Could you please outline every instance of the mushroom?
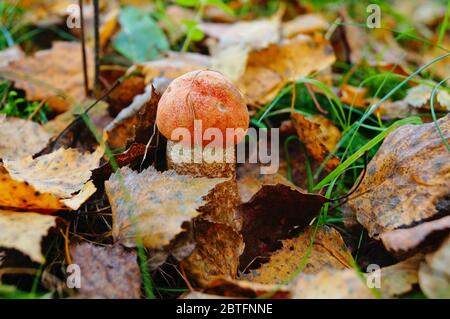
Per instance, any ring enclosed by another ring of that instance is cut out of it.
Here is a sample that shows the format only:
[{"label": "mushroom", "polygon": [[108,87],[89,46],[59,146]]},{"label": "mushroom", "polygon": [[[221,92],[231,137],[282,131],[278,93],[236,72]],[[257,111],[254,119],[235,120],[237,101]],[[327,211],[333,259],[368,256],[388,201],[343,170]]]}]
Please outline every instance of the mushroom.
[{"label": "mushroom", "polygon": [[[215,223],[220,225],[227,235],[232,234],[241,239],[241,245],[236,246],[237,251],[243,247],[243,242],[240,234],[241,226],[241,221],[236,212],[236,207],[241,203],[236,178],[236,163],[235,144],[239,143],[245,136],[249,123],[249,115],[245,101],[239,91],[231,82],[218,72],[203,70],[190,72],[173,80],[160,99],[157,112],[156,123],[160,132],[168,139],[166,152],[168,168],[175,170],[178,174],[214,178],[230,178],[226,181],[216,186],[208,196],[210,204],[202,208],[202,214],[194,221],[193,234],[197,237],[197,228],[213,227]],[[184,263],[185,271],[189,274],[195,273],[195,269],[201,268],[203,261],[197,256],[201,255],[202,249],[200,240],[194,252]],[[220,153],[219,160],[211,161],[202,150],[212,144]],[[215,129],[223,138],[211,141],[206,134],[209,129]],[[190,138],[181,138],[175,134],[180,127],[189,133]],[[238,269],[231,269],[229,273],[215,274],[235,277]],[[198,120],[201,124],[201,130],[195,124]],[[208,245],[215,245],[211,239]],[[233,129],[233,134],[229,134],[231,130],[226,129]],[[240,256],[241,250],[235,255]],[[237,259],[234,264],[239,264]]]},{"label": "mushroom", "polygon": [[[210,139],[205,137],[205,132],[211,128],[219,130],[223,137],[221,141],[212,141],[224,145],[230,146],[239,143],[245,135],[249,124],[249,113],[244,98],[236,87],[220,73],[207,70],[201,70],[187,73],[173,80],[162,96],[159,102],[156,121],[159,130],[168,140],[179,141],[179,136],[174,135],[178,129],[184,128],[189,131],[191,139],[187,141],[181,141],[187,144],[200,144],[205,145],[211,143]],[[201,122],[201,132],[195,132],[194,120]],[[228,134],[227,129],[232,129],[235,134]],[[195,140],[196,134],[201,133],[200,138]]]}]

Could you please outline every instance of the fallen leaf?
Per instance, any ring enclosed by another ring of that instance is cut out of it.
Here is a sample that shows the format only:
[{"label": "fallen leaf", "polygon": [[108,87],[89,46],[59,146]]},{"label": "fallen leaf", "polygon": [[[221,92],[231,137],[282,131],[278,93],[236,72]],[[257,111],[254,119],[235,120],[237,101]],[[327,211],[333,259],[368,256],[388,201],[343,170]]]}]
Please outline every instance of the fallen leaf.
[{"label": "fallen leaf", "polygon": [[201,219],[195,221],[194,227],[194,239],[196,243],[196,248],[190,256],[182,261],[183,268],[185,268],[193,280],[201,286],[205,285],[212,280],[218,277],[236,278],[239,264],[239,258],[245,248],[242,240],[242,236],[231,227],[227,225],[219,223],[214,223]]},{"label": "fallen leaf", "polygon": [[[375,156],[368,165],[367,173],[358,189],[349,202],[349,206],[355,211],[358,221],[368,230],[369,236],[382,239],[388,249],[407,251],[422,240],[428,237],[433,226],[423,223],[443,223],[449,225],[443,221],[438,221],[448,210],[448,199],[450,186],[448,152],[436,129],[435,122],[421,125],[406,125],[399,128],[389,134]],[[398,233],[415,232],[414,236],[407,236],[414,244],[409,241],[401,241],[396,244],[386,244],[387,237],[393,236],[386,233],[392,231]],[[450,114],[437,121],[446,137],[450,134]]]},{"label": "fallen leaf", "polygon": [[109,104],[109,111],[112,116],[116,116],[125,108],[129,106],[133,102],[134,98],[138,95],[144,94],[146,87],[145,83],[145,79],[141,76],[131,76],[123,79],[121,83],[110,93],[107,99]]},{"label": "fallen leaf", "polygon": [[426,261],[420,265],[419,274],[419,280],[420,286],[424,293],[430,298],[446,299],[450,298],[450,272],[448,267],[450,264],[450,237],[447,238],[437,251],[426,256]]},{"label": "fallen leaf", "polygon": [[150,249],[163,249],[175,236],[183,231],[182,225],[200,214],[198,210],[207,202],[203,199],[216,185],[225,181],[225,179],[194,178],[189,176],[178,175],[172,171],[159,173],[152,166],[138,174],[127,167],[123,167],[105,182],[105,190],[110,201],[113,215],[113,234],[114,240],[128,247],[135,247],[136,243],[135,237],[136,233],[140,235],[145,246]]},{"label": "fallen leaf", "polygon": [[[294,38],[286,40],[282,40],[278,43],[269,45],[267,48],[251,51],[248,55],[245,70],[242,76],[237,82],[240,86],[241,90],[246,94],[249,104],[255,105],[259,105],[267,103],[273,100],[281,88],[287,84],[301,77],[309,75],[314,72],[323,70],[332,65],[335,60],[333,50],[327,41],[320,36],[312,37],[304,35],[300,35]],[[229,52],[228,59],[235,59],[240,57],[234,56]],[[227,75],[227,71],[220,68],[217,69]]]},{"label": "fallen leaf", "polygon": [[0,206],[22,209],[35,209],[52,212],[56,210],[65,208],[76,209],[97,190],[90,180],[93,169],[98,167],[100,159],[103,155],[103,150],[100,146],[94,153],[81,154],[75,149],[61,149],[57,151],[34,159],[30,156],[15,160],[4,160],[4,167],[7,171],[0,172],[2,179],[0,186],[2,193],[0,197]]},{"label": "fallen leaf", "polygon": [[41,246],[42,239],[47,236],[50,229],[57,226],[57,217],[28,212],[15,212],[0,210],[0,248],[15,249],[30,257],[33,262],[44,263],[46,258],[42,255]]},{"label": "fallen leaf", "polygon": [[450,216],[446,216],[438,219],[429,221],[413,226],[404,228],[400,228],[382,233],[380,237],[385,247],[390,251],[399,256],[409,254],[420,248],[424,248],[429,242],[434,243],[447,234],[450,229]]},{"label": "fallen leaf", "polygon": [[25,54],[20,47],[20,46],[16,45],[11,47],[4,49],[0,51],[0,68],[7,66],[10,62],[16,61],[21,59],[25,57]]},{"label": "fallen leaf", "polygon": [[[240,267],[244,269],[258,257],[268,257],[270,253],[281,247],[280,246],[279,240],[289,238],[289,233],[296,226],[302,227],[307,225],[319,212],[321,205],[327,201],[322,195],[304,193],[297,189],[281,184],[275,185],[263,185],[261,189],[246,203],[242,204],[238,207],[238,213],[243,219],[242,233],[245,244],[245,249],[240,259]],[[258,263],[254,263],[251,265],[258,265]]]},{"label": "fallen leaf", "polygon": [[343,84],[341,87],[341,102],[342,102],[348,105],[360,108],[366,108],[368,104],[366,97],[368,89],[364,87],[355,87],[351,85],[347,84]]},{"label": "fallen leaf", "polygon": [[156,79],[161,78],[172,80],[184,74],[192,71],[209,69],[211,65],[211,59],[209,56],[196,53],[185,53],[169,52],[167,58],[151,61],[143,64],[139,66],[145,77],[145,82],[150,83]]},{"label": "fallen leaf", "polygon": [[11,117],[4,118],[0,117],[0,159],[15,159],[29,155],[34,155],[43,149],[47,144],[51,136],[46,132],[42,126],[34,122],[16,118],[9,118]]},{"label": "fallen leaf", "polygon": [[[351,268],[353,258],[346,246],[340,234],[334,228],[326,226],[319,228],[314,237],[315,227],[310,225],[302,234],[295,238],[282,240],[282,248],[273,253],[270,257],[269,261],[265,263],[259,268],[250,272],[245,278],[251,281],[266,284],[287,284],[300,270],[304,273],[316,273],[325,268],[342,269]],[[311,251],[306,259],[312,241]]]},{"label": "fallen leaf", "polygon": [[73,263],[79,265],[81,278],[81,285],[78,290],[84,298],[121,299],[139,299],[141,296],[141,275],[137,260],[137,253],[126,249],[119,245],[101,247],[93,245],[89,243],[83,243],[79,245],[72,246],[70,250]]},{"label": "fallen leaf", "polygon": [[294,188],[295,186],[291,183],[285,177],[278,173],[272,174],[260,174],[260,165],[252,165],[247,163],[238,167],[237,174],[237,180],[240,196],[243,203],[247,202],[260,190],[263,185],[271,185],[282,184]]},{"label": "fallen leaf", "polygon": [[[133,142],[146,144],[155,133],[156,128],[155,124],[157,107],[160,96],[156,93],[151,84],[145,87],[145,91],[143,94],[135,96],[132,103],[120,112],[114,120],[105,129],[107,136],[107,143],[112,148],[122,148],[127,147],[133,143]],[[156,138],[154,138],[152,142],[153,148],[156,144]]]},{"label": "fallen leaf", "polygon": [[13,209],[17,209],[33,211],[38,211],[55,212],[65,208],[65,205],[54,195],[46,193],[41,193],[29,184],[14,180],[9,174],[4,167],[0,165],[0,207]]},{"label": "fallen leaf", "polygon": [[[430,109],[430,101],[433,88],[429,86],[423,85],[418,85],[407,90],[407,94],[404,100],[410,105],[416,108],[425,108]],[[434,103],[434,107],[436,111],[442,111],[446,112],[450,111],[450,94],[446,91],[438,89],[437,91],[436,98],[437,103]]]},{"label": "fallen leaf", "polygon": [[[81,52],[81,47],[80,43],[74,42],[60,42],[56,41],[53,45],[51,49],[39,51],[32,57],[27,57],[10,63],[5,67],[0,69],[0,74],[4,77],[13,80],[16,88],[23,89],[26,93],[27,100],[34,101],[40,101],[45,100],[48,105],[57,113],[61,113],[68,110],[75,101],[83,100],[85,96],[84,87],[82,60],[81,54],[74,54],[74,52]],[[90,84],[93,83],[93,56],[91,50],[87,49],[88,75]]]},{"label": "fallen leaf", "polygon": [[[332,122],[322,115],[316,115],[309,117],[305,117],[302,115],[294,112],[291,116],[297,129],[297,133],[301,141],[305,144],[306,148],[313,158],[320,163],[323,163],[324,161],[334,149],[340,140],[341,138],[341,133],[337,127]],[[326,171],[331,171],[338,166],[340,162],[338,158],[333,155],[325,164]]]},{"label": "fallen leaf", "polygon": [[366,285],[364,278],[362,278],[356,273],[354,269],[335,270],[331,269],[325,269],[318,273],[312,274],[300,274],[293,282],[290,287],[293,299],[373,299],[374,295]]},{"label": "fallen leaf", "polygon": [[283,22],[282,27],[282,33],[283,37],[287,38],[291,38],[299,34],[312,34],[316,32],[325,31],[328,27],[328,23],[321,14],[310,13],[312,14],[304,14],[297,17],[289,21]]},{"label": "fallen leaf", "polygon": [[380,290],[382,294],[382,296],[387,298],[392,297],[399,296],[408,292],[413,289],[414,285],[418,283],[418,275],[419,265],[424,258],[423,254],[417,254],[415,256],[391,266],[381,268],[380,278],[381,282]]},{"label": "fallen leaf", "polygon": [[234,298],[247,298],[254,299],[259,297],[275,299],[285,299],[290,296],[290,292],[285,286],[275,285],[266,285],[240,280],[233,280],[226,278],[218,278],[207,285],[203,291],[204,293]]}]

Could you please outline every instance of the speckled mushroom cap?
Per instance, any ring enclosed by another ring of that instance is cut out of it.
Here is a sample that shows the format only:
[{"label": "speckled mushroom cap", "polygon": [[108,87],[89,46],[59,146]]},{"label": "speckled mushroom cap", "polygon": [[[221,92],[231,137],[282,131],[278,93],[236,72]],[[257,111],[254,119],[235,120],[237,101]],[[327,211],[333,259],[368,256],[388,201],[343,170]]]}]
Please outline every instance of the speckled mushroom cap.
[{"label": "speckled mushroom cap", "polygon": [[[249,113],[244,98],[236,87],[220,73],[207,70],[201,70],[187,73],[175,79],[168,87],[159,101],[156,122],[159,130],[168,140],[179,141],[182,137],[171,134],[178,128],[187,128],[192,140],[183,142],[194,143],[194,120],[201,120],[202,134],[201,140],[203,145],[207,145],[213,140],[215,144],[219,142],[223,145],[241,142],[249,126]],[[218,128],[223,136],[223,140],[219,141],[217,136],[205,137],[204,132],[210,128]],[[227,128],[237,129],[233,135],[227,134]]]}]

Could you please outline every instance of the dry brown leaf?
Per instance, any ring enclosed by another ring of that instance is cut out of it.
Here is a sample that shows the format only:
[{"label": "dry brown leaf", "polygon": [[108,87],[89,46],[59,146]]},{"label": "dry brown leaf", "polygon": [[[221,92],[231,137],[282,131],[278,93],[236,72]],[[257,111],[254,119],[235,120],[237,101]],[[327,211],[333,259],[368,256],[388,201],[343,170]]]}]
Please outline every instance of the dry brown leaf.
[{"label": "dry brown leaf", "polygon": [[277,285],[267,285],[255,283],[247,281],[237,280],[231,280],[227,278],[218,278],[207,285],[203,292],[208,294],[234,298],[249,298],[254,299],[258,297],[276,299],[285,299],[290,297],[290,292],[285,286]]},{"label": "dry brown leaf", "polygon": [[418,277],[419,263],[423,260],[424,256],[420,254],[415,255],[415,256],[391,266],[381,268],[380,278],[381,280],[380,292],[382,293],[382,296],[387,298],[390,297],[399,296],[408,292],[413,289],[414,285],[418,283]]},{"label": "dry brown leaf", "polygon": [[380,237],[385,247],[390,251],[396,253],[399,257],[405,252],[413,252],[427,245],[428,241],[437,242],[450,231],[450,216],[446,216],[444,217],[419,224],[415,226],[406,228],[401,228],[386,232],[380,235]]},{"label": "dry brown leaf", "polygon": [[305,14],[298,16],[292,20],[283,22],[282,27],[282,33],[283,37],[287,38],[291,38],[299,34],[311,34],[317,32],[325,31],[328,27],[328,23],[321,14],[310,13],[312,14]]},{"label": "dry brown leaf", "polygon": [[82,279],[79,291],[84,298],[121,299],[137,299],[141,297],[141,275],[137,260],[137,252],[127,250],[118,244],[111,246],[95,246],[89,243],[83,243],[76,246],[72,246],[70,250],[72,258],[74,263],[80,266],[80,274]]},{"label": "dry brown leaf", "polygon": [[211,59],[209,56],[195,53],[182,53],[170,52],[167,58],[148,62],[139,66],[145,76],[145,82],[149,83],[158,78],[164,78],[170,80],[172,80],[186,73],[197,70],[204,70],[210,68],[211,64]]},{"label": "dry brown leaf", "polygon": [[20,47],[20,46],[16,45],[8,48],[0,51],[0,68],[3,67],[7,66],[10,62],[22,59],[25,55],[25,54]]},{"label": "dry brown leaf", "polygon": [[364,87],[355,87],[351,85],[347,84],[343,84],[341,87],[341,98],[340,98],[342,102],[348,105],[360,108],[365,108],[368,104],[368,100],[367,102],[366,97],[368,89]]},{"label": "dry brown leaf", "polygon": [[[156,126],[155,126],[157,106],[160,96],[156,93],[151,84],[145,88],[145,92],[143,94],[135,96],[132,103],[126,108],[121,111],[114,120],[105,129],[107,136],[108,145],[112,148],[122,148],[127,147],[133,143],[133,142],[147,144],[151,137],[155,135]],[[156,144],[156,138],[154,138],[152,142],[153,148]]]},{"label": "dry brown leaf", "polygon": [[315,274],[300,274],[291,285],[292,298],[295,299],[370,299],[374,298],[374,295],[366,285],[363,278],[360,278],[354,269],[337,270],[327,269]]},{"label": "dry brown leaf", "polygon": [[226,179],[195,178],[188,176],[177,175],[173,170],[159,173],[152,166],[138,174],[127,167],[123,167],[105,182],[105,189],[111,204],[113,216],[113,235],[114,239],[128,247],[135,247],[136,243],[135,237],[136,233],[140,235],[145,246],[150,249],[163,249],[177,235],[183,231],[182,225],[200,214],[198,210],[207,203],[203,198],[218,184],[223,183]]},{"label": "dry brown leaf", "polygon": [[[45,100],[50,107],[57,113],[61,113],[68,110],[74,101],[80,101],[85,97],[84,86],[82,60],[81,54],[74,54],[74,52],[81,52],[81,47],[80,43],[74,42],[53,42],[53,48],[37,52],[33,57],[27,57],[10,63],[5,67],[0,69],[0,75],[15,81],[15,87],[25,90],[27,99],[31,101],[40,101]],[[87,55],[89,79],[89,84],[93,83],[93,53],[88,48]]]},{"label": "dry brown leaf", "polygon": [[272,185],[281,184],[295,188],[295,186],[279,173],[271,174],[260,174],[260,165],[246,164],[239,166],[237,170],[237,180],[240,196],[243,203],[247,202],[260,190],[263,185]]},{"label": "dry brown leaf", "polygon": [[[386,242],[386,233],[390,231],[402,232],[417,231],[424,231],[423,236],[417,233],[409,238],[416,243],[412,244],[408,241],[399,241],[396,245],[390,244],[385,248],[406,251],[418,244],[416,238],[425,239],[434,231],[431,225],[419,225],[425,223],[444,223],[437,221],[439,217],[448,212],[448,199],[450,187],[450,163],[448,159],[448,152],[436,129],[435,122],[426,124],[401,126],[387,137],[375,156],[368,165],[366,175],[354,196],[354,199],[349,201],[349,206],[355,211],[357,219],[368,231],[371,237],[382,237]],[[450,135],[450,114],[437,121],[446,137]]]},{"label": "dry brown leaf", "polygon": [[[134,98],[138,95],[144,94],[146,88],[144,76],[130,76],[123,79],[119,85],[108,95],[107,100],[109,104],[109,110],[110,114],[114,117],[118,115],[120,111],[129,106],[133,102]],[[110,82],[113,83],[117,80],[114,72],[119,72],[113,69],[104,72],[109,72],[114,75]]]},{"label": "dry brown leaf", "polygon": [[51,228],[57,226],[57,217],[27,212],[15,212],[0,210],[0,248],[13,249],[17,250],[30,257],[33,262],[44,263],[45,259],[43,255],[42,256],[41,245],[42,239],[46,236]]},{"label": "dry brown leaf", "polygon": [[51,213],[65,208],[65,205],[55,196],[51,194],[43,193],[38,192],[30,185],[23,182],[17,181],[12,178],[3,166],[0,166],[0,207],[33,211],[43,211]]},{"label": "dry brown leaf", "polygon": [[[240,267],[244,269],[258,257],[268,257],[270,253],[281,247],[279,240],[289,238],[289,232],[297,226],[303,227],[309,224],[313,217],[319,213],[320,208],[326,200],[322,195],[304,193],[297,189],[281,184],[275,185],[263,185],[261,189],[253,196],[249,202],[242,204],[238,207],[238,213],[243,219],[242,232],[245,244],[245,249],[240,259]],[[260,263],[256,262],[251,265],[256,266]]]},{"label": "dry brown leaf", "polygon": [[43,149],[47,144],[50,138],[50,135],[46,133],[42,126],[34,122],[16,118],[4,118],[0,117],[0,159],[15,159],[29,155],[34,155]]},{"label": "dry brown leaf", "polygon": [[448,237],[435,253],[433,253],[426,256],[426,261],[420,265],[419,274],[419,278],[420,286],[424,293],[430,298],[441,298],[450,299],[450,273],[449,269],[450,261],[450,237]]},{"label": "dry brown leaf", "polygon": [[[264,284],[281,284],[289,282],[300,270],[305,273],[316,273],[325,268],[341,269],[350,268],[353,261],[353,259],[338,231],[331,227],[325,226],[319,228],[314,237],[315,227],[310,225],[301,235],[295,238],[282,241],[283,247],[271,255],[269,261],[245,277],[252,281]],[[304,259],[308,253],[313,235],[314,239],[308,259]],[[305,261],[304,268],[301,267]]]},{"label": "dry brown leaf", "polygon": [[[418,85],[407,90],[407,95],[404,100],[410,105],[416,108],[425,108],[430,109],[430,101],[433,88],[429,86],[423,85]],[[446,112],[450,111],[450,95],[447,91],[441,90],[437,90],[436,96],[436,100],[434,104],[434,109],[437,111],[441,111]]]},{"label": "dry brown leaf", "polygon": [[21,209],[27,209],[51,212],[61,209],[78,209],[96,190],[94,184],[89,180],[93,169],[98,167],[100,159],[103,155],[103,150],[100,146],[94,153],[80,153],[75,149],[61,149],[57,151],[34,159],[30,156],[15,160],[4,160],[4,169],[0,170],[1,181],[0,186],[2,190],[0,197],[0,206]]},{"label": "dry brown leaf", "polygon": [[[305,117],[298,113],[293,113],[291,116],[294,121],[300,140],[304,143],[308,151],[314,159],[320,163],[323,163],[325,159],[336,146],[341,138],[341,133],[337,127],[332,122],[322,115],[316,115],[309,117]],[[338,158],[333,155],[325,165],[326,171],[331,171],[337,167],[340,162]]]},{"label": "dry brown leaf", "polygon": [[283,40],[279,43],[270,45],[266,48],[260,50],[256,50],[249,53],[244,74],[239,80],[240,88],[246,95],[249,103],[256,105],[268,103],[278,94],[279,90],[288,83],[301,77],[309,75],[314,72],[323,70],[332,65],[335,60],[333,50],[329,44],[325,39],[318,36],[313,38],[305,35],[300,35],[292,39]]},{"label": "dry brown leaf", "polygon": [[200,219],[195,221],[195,226],[194,239],[196,243],[196,248],[190,256],[182,262],[182,266],[186,269],[192,279],[202,287],[212,280],[218,277],[236,278],[239,264],[239,258],[243,251],[244,247],[242,236],[231,227],[227,225],[219,223],[215,223]]}]

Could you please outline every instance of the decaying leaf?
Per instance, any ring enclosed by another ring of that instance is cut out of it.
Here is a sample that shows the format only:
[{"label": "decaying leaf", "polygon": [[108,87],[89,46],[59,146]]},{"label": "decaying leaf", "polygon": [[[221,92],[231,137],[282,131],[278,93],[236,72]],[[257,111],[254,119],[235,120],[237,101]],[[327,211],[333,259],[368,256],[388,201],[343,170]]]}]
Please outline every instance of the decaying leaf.
[{"label": "decaying leaf", "polygon": [[[74,54],[74,52],[81,52],[81,47],[80,43],[74,42],[54,42],[52,48],[50,49],[37,52],[33,57],[29,57],[9,63],[8,66],[0,69],[0,74],[5,77],[15,81],[15,87],[25,90],[27,99],[33,101],[40,101],[45,100],[50,107],[56,112],[61,113],[68,110],[74,101],[82,100],[85,96],[84,87],[82,60],[81,54]],[[89,84],[93,83],[93,53],[88,48],[87,56],[89,79]]]},{"label": "decaying leaf", "polygon": [[0,68],[3,67],[7,66],[10,62],[22,59],[25,55],[25,54],[20,47],[20,46],[16,45],[8,48],[0,51]]},{"label": "decaying leaf", "polygon": [[390,297],[399,296],[408,292],[413,289],[414,285],[418,283],[418,275],[419,265],[424,258],[423,254],[418,254],[408,259],[398,263],[391,266],[381,268],[380,278],[381,282],[380,291],[383,297]]},{"label": "decaying leaf", "polygon": [[240,259],[240,267],[245,268],[258,257],[266,257],[281,246],[279,240],[289,238],[289,233],[296,226],[305,227],[319,212],[320,208],[326,199],[320,195],[304,193],[297,189],[281,184],[275,185],[263,185],[261,189],[246,203],[242,204],[238,207],[238,212],[243,220],[242,232],[245,244],[245,249]]},{"label": "decaying leaf", "polygon": [[[421,125],[408,125],[398,128],[387,137],[375,156],[368,165],[366,175],[353,199],[349,201],[350,207],[355,211],[357,219],[368,231],[371,237],[381,237],[387,248],[392,251],[408,251],[430,236],[434,231],[434,224],[448,224],[444,219],[449,210],[448,201],[450,186],[448,152],[436,129],[435,122]],[[390,244],[386,245],[387,233],[391,231],[404,233],[415,232],[413,236],[402,236],[406,238],[410,238],[413,242],[401,240],[394,245],[390,237]],[[450,135],[450,114],[437,121],[445,137]],[[445,227],[437,226],[441,232]],[[429,225],[423,223],[434,223]]]},{"label": "decaying leaf", "polygon": [[[337,127],[332,122],[322,115],[316,115],[309,117],[305,117],[302,115],[294,112],[291,116],[293,120],[300,139],[305,145],[308,151],[314,159],[320,163],[323,163],[332,150],[335,148],[341,138],[341,133]],[[341,161],[334,155],[325,163],[325,168],[329,171],[331,171],[337,167]]]},{"label": "decaying leaf", "polygon": [[285,22],[283,22],[282,27],[282,33],[283,37],[287,38],[291,38],[299,34],[312,34],[315,32],[325,31],[328,27],[328,23],[321,14],[304,14],[297,17],[292,20]]},{"label": "decaying leaf", "polygon": [[[292,280],[296,273],[301,270],[304,273],[316,273],[325,268],[342,269],[351,268],[351,264],[353,259],[338,231],[331,227],[325,226],[319,228],[314,236],[315,230],[315,226],[310,226],[297,238],[282,240],[283,247],[271,255],[269,261],[246,276],[250,281],[266,284],[284,284]],[[313,240],[310,253],[306,259],[312,241]]]},{"label": "decaying leaf", "polygon": [[448,237],[435,253],[433,253],[426,256],[426,261],[420,265],[419,276],[420,287],[429,298],[450,298],[450,273],[449,269],[450,261],[450,237]]},{"label": "decaying leaf", "polygon": [[80,266],[82,281],[79,291],[83,297],[88,298],[121,299],[137,299],[141,297],[141,276],[139,267],[137,261],[137,252],[128,250],[117,244],[113,246],[95,246],[89,243],[82,243],[82,244],[70,247],[71,255],[74,263]]},{"label": "decaying leaf", "polygon": [[206,204],[204,198],[216,185],[225,181],[225,179],[194,178],[189,176],[181,176],[172,171],[159,173],[151,166],[139,174],[124,166],[105,183],[105,189],[111,204],[113,216],[113,235],[114,239],[128,247],[134,247],[136,243],[136,232],[140,235],[145,246],[150,249],[161,249],[170,243],[175,236],[183,231],[182,225],[200,214],[198,209]]},{"label": "decaying leaf", "polygon": [[54,195],[46,193],[41,193],[29,184],[14,180],[3,166],[0,166],[0,207],[33,211],[38,211],[55,212],[65,208],[65,205]]},{"label": "decaying leaf", "polygon": [[[433,88],[429,86],[423,85],[419,85],[409,89],[408,88],[407,95],[404,100],[410,105],[416,108],[426,108],[430,109],[430,101]],[[450,94],[446,91],[442,90],[438,90],[436,95],[437,104],[435,101],[434,106],[435,110],[445,112],[450,111]]]},{"label": "decaying leaf", "polygon": [[374,294],[366,285],[365,279],[359,276],[354,269],[335,270],[331,269],[325,269],[318,273],[312,274],[301,274],[295,279],[290,288],[293,299],[370,299],[374,298]]},{"label": "decaying leaf", "polygon": [[15,249],[30,257],[32,261],[42,263],[46,260],[42,254],[41,247],[42,239],[46,236],[51,228],[57,226],[57,217],[28,212],[15,212],[0,210],[0,248]]},{"label": "decaying leaf", "polygon": [[168,56],[164,59],[147,62],[139,66],[145,76],[145,83],[151,83],[154,79],[163,78],[170,80],[172,80],[186,73],[197,70],[204,70],[210,68],[211,64],[211,59],[209,56],[195,53],[183,53],[169,52]]},{"label": "decaying leaf", "polygon": [[260,165],[245,164],[238,167],[237,172],[237,180],[240,196],[243,203],[247,202],[260,190],[263,185],[272,185],[281,184],[295,188],[295,186],[279,173],[271,174],[260,174]]},{"label": "decaying leaf", "polygon": [[421,223],[415,226],[397,229],[380,234],[380,237],[383,243],[386,248],[400,256],[406,252],[414,251],[427,245],[429,241],[433,242],[438,241],[450,231],[450,216],[446,216],[441,218]]},{"label": "decaying leaf", "polygon": [[15,160],[4,160],[4,170],[0,170],[2,181],[0,185],[2,191],[0,197],[0,206],[22,209],[30,209],[50,212],[65,208],[76,209],[97,190],[90,180],[93,169],[98,167],[100,159],[103,155],[103,150],[100,146],[94,153],[80,153],[75,149],[61,149],[57,151],[34,159],[30,156]]},{"label": "decaying leaf", "polygon": [[278,93],[280,89],[288,83],[316,71],[320,71],[332,65],[335,61],[335,57],[332,48],[324,38],[301,35],[288,40],[281,40],[280,43],[270,45],[266,48],[260,50],[256,50],[249,53],[245,70],[243,75],[238,82],[241,86],[241,90],[246,94],[249,103],[258,105],[270,102]]},{"label": "decaying leaf", "polygon": [[225,278],[218,278],[207,285],[203,292],[208,294],[234,298],[249,298],[253,299],[259,297],[277,299],[282,299],[289,298],[290,293],[285,286],[275,285],[267,285],[239,280],[232,280]]},{"label": "decaying leaf", "polygon": [[196,244],[196,248],[190,256],[182,262],[183,267],[187,270],[192,279],[201,286],[203,286],[212,280],[218,277],[236,278],[239,262],[239,258],[245,248],[242,240],[242,236],[231,227],[227,225],[219,223],[214,223],[200,219],[195,221],[194,227],[195,227],[194,237]]},{"label": "decaying leaf", "polygon": [[[117,88],[112,91],[107,98],[109,105],[109,110],[110,114],[114,117],[118,115],[120,111],[129,106],[133,101],[135,97],[139,95],[144,94],[146,88],[145,81],[144,77],[140,76],[128,76],[130,77],[125,77],[117,87]],[[116,76],[114,76],[114,82]]]},{"label": "decaying leaf", "polygon": [[[152,135],[156,134],[156,129],[155,125],[157,105],[160,97],[155,91],[151,85],[147,85],[143,94],[135,96],[132,103],[126,108],[121,111],[114,120],[104,129],[107,135],[108,145],[112,148],[123,148],[129,146],[132,142],[147,144]],[[153,139],[153,146],[156,142],[156,138]]]},{"label": "decaying leaf", "polygon": [[368,89],[364,87],[355,87],[351,85],[347,84],[343,84],[341,88],[341,101],[344,103],[355,107],[364,108],[367,106],[368,102],[366,99],[366,97]]},{"label": "decaying leaf", "polygon": [[16,118],[4,118],[0,117],[0,159],[15,159],[29,155],[34,155],[43,149],[47,144],[50,138],[50,135],[46,133],[42,126],[34,122]]}]

